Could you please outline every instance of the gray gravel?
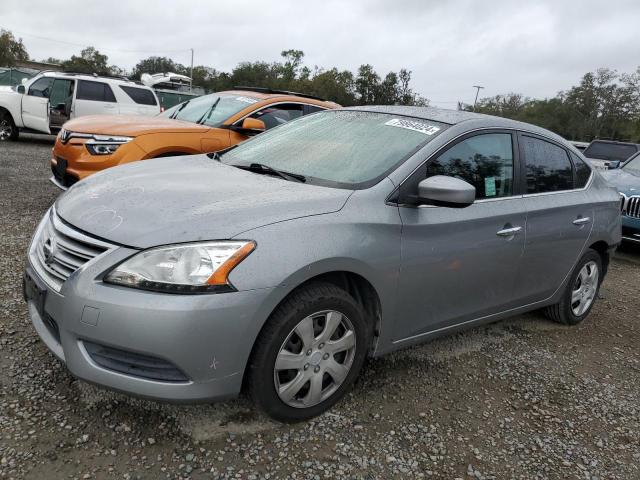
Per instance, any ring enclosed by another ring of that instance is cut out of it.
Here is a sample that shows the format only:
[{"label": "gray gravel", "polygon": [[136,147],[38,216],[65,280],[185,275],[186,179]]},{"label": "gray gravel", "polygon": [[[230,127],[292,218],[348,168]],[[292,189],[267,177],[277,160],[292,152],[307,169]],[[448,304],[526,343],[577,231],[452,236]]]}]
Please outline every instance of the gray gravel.
[{"label": "gray gravel", "polygon": [[138,400],[96,388],[73,378],[39,341],[28,320],[20,286],[25,251],[37,221],[57,196],[57,190],[47,182],[51,138],[24,135],[18,143],[0,144],[0,478],[150,478],[275,478],[320,479],[332,478],[561,479],[640,479],[640,260],[640,249],[625,248],[613,263],[600,300],[588,320],[578,327],[568,328],[552,324],[535,312],[369,362],[361,378],[347,398],[329,413],[311,422],[294,426],[276,424],[257,415],[245,399],[215,405],[173,406]]}]

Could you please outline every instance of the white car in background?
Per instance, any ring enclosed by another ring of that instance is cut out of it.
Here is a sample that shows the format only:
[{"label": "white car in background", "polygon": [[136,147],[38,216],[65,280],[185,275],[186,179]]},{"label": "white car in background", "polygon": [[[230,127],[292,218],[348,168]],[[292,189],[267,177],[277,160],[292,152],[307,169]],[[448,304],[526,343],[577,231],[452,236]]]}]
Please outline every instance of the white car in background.
[{"label": "white car in background", "polygon": [[122,77],[114,77],[56,72],[43,72],[13,89],[0,91],[0,141],[15,140],[21,130],[50,134],[56,134],[65,122],[81,116],[107,114],[152,115],[160,113],[160,105],[154,91],[150,88]]}]

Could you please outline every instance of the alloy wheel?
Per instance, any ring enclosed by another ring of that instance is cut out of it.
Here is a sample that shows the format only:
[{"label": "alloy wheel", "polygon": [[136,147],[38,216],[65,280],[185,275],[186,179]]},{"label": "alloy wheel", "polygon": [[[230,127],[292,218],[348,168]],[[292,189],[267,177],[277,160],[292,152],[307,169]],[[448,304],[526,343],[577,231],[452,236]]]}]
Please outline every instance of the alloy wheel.
[{"label": "alloy wheel", "polygon": [[595,261],[590,261],[583,266],[576,279],[572,290],[571,301],[571,308],[574,315],[579,317],[586,312],[594,301],[598,286],[599,274],[597,265]]},{"label": "alloy wheel", "polygon": [[10,139],[12,135],[13,131],[13,127],[11,123],[7,118],[0,120],[0,141],[5,141]]},{"label": "alloy wheel", "polygon": [[307,408],[318,404],[332,396],[345,380],[352,366],[356,350],[356,333],[350,320],[342,313],[332,310],[328,310],[315,313],[306,317],[295,326],[283,343],[277,355],[274,367],[274,384],[279,397],[285,404],[298,408]]}]

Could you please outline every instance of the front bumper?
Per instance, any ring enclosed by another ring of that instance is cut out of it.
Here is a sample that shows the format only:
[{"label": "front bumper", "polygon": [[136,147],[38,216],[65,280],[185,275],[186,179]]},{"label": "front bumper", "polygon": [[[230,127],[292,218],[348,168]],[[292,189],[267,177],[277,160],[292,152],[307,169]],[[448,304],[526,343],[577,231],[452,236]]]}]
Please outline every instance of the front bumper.
[{"label": "front bumper", "polygon": [[622,215],[622,236],[623,240],[633,242],[640,243],[640,218],[631,217],[626,215]]},{"label": "front bumper", "polygon": [[[119,248],[89,262],[69,277],[58,292],[49,286],[37,272],[31,259],[25,271],[25,295],[31,320],[37,333],[54,355],[64,362],[75,377],[112,389],[151,399],[179,402],[192,402],[230,398],[240,393],[244,371],[254,342],[264,321],[275,306],[274,289],[267,289],[208,295],[174,295],[139,291],[134,289],[107,285],[96,279],[97,274],[119,260],[131,255],[131,249]],[[96,344],[109,352],[116,351],[124,362],[136,363],[142,359],[143,364],[168,365],[184,375],[167,380],[152,379],[139,376],[139,364],[127,371],[95,355]]]},{"label": "front bumper", "polygon": [[51,181],[59,187],[65,189],[92,174],[118,165],[146,158],[146,153],[132,141],[121,145],[115,153],[110,155],[90,155],[85,146],[85,140],[79,139],[70,140],[66,145],[57,137],[52,153],[50,164],[52,174]]}]

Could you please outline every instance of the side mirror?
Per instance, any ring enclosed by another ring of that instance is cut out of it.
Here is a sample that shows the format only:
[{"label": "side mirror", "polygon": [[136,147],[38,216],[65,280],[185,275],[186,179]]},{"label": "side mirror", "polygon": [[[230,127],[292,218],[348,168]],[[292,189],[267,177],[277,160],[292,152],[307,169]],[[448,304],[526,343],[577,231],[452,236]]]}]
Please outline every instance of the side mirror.
[{"label": "side mirror", "polygon": [[617,160],[613,160],[615,161],[610,161],[605,164],[607,168],[607,169],[611,170],[612,169],[616,169],[620,167],[621,162]]},{"label": "side mirror", "polygon": [[421,203],[457,208],[464,208],[474,203],[476,195],[476,190],[474,186],[463,180],[453,177],[437,175],[422,180],[418,185],[418,191],[417,200]]},{"label": "side mirror", "polygon": [[249,131],[256,133],[260,133],[265,131],[266,127],[265,123],[261,120],[253,118],[244,118],[241,129]]},{"label": "side mirror", "polygon": [[16,91],[21,94],[25,94],[26,90],[24,85],[19,85],[16,87]]}]

